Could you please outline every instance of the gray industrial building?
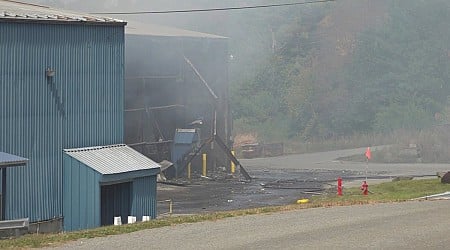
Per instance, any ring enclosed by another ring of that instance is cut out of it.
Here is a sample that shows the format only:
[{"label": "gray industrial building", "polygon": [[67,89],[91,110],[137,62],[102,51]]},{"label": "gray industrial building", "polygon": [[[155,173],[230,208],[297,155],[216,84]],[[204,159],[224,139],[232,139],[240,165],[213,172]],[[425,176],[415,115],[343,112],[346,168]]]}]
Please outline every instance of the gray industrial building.
[{"label": "gray industrial building", "polygon": [[[228,72],[229,55],[228,50],[228,41],[226,37],[151,24],[146,24],[130,21],[126,27],[125,114],[125,142],[133,148],[157,161],[168,160],[174,163],[175,168],[171,175],[178,176],[185,174],[185,168],[189,160],[193,161],[193,170],[198,172],[201,167],[201,154],[206,153],[208,157],[208,170],[216,170],[217,166],[230,168],[230,161],[223,149],[217,144],[217,140],[221,140],[225,146],[231,147],[231,139],[232,121],[229,107]],[[189,158],[195,153],[198,157]],[[189,142],[185,140],[191,138]]]}]

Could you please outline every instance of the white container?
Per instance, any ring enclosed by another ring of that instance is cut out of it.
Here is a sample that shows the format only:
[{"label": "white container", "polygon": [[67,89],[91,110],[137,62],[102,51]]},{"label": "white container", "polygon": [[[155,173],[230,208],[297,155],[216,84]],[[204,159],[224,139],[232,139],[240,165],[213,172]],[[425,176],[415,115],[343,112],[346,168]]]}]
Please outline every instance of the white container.
[{"label": "white container", "polygon": [[142,219],[143,222],[148,221],[150,221],[150,216],[143,216]]},{"label": "white container", "polygon": [[136,217],[134,216],[128,216],[128,224],[132,224],[136,222]]},{"label": "white container", "polygon": [[121,219],[120,215],[119,217],[114,217],[114,225],[122,225]]}]

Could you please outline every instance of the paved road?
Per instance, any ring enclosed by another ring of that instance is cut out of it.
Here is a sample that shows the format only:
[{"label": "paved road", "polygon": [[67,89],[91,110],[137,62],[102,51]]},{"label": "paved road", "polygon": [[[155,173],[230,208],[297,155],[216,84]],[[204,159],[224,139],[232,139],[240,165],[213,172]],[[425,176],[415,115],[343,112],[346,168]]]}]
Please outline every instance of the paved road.
[{"label": "paved road", "polygon": [[[325,152],[284,156],[267,158],[249,159],[241,159],[240,162],[250,173],[252,169],[278,169],[311,169],[316,170],[320,169],[335,170],[366,171],[367,167],[369,172],[385,172],[385,175],[400,176],[406,176],[435,175],[437,172],[450,171],[450,164],[389,164],[369,163],[368,167],[366,163],[348,162],[335,161],[337,158],[345,156],[360,154],[364,154],[366,148],[360,148],[358,149],[354,149]],[[372,147],[373,151],[384,146],[379,147]]]},{"label": "paved road", "polygon": [[424,201],[422,202],[412,202],[358,206],[323,208],[309,209],[279,213],[232,218],[211,222],[187,224],[142,231],[129,234],[96,239],[82,240],[68,244],[60,249],[177,249],[318,249],[448,249],[450,245],[450,221],[448,217],[450,209],[450,201]]}]

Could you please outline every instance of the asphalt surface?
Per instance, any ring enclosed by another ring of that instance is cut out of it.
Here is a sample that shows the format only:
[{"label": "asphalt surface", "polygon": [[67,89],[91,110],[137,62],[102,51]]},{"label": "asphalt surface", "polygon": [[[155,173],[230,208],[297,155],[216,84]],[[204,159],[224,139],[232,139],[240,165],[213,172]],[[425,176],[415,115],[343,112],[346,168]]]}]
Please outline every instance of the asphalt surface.
[{"label": "asphalt surface", "polygon": [[[445,164],[385,164],[337,161],[336,158],[358,154],[364,155],[366,148],[355,149],[306,154],[254,159],[240,159],[242,164],[253,178],[252,182],[241,182],[237,175],[233,178],[226,178],[227,173],[208,173],[209,179],[200,179],[198,174],[196,179],[184,186],[158,184],[158,212],[158,216],[164,216],[169,210],[169,206],[166,200],[173,200],[173,214],[188,214],[230,210],[258,207],[290,204],[294,203],[299,199],[307,198],[318,193],[322,193],[326,190],[334,190],[337,178],[342,177],[344,187],[361,186],[361,181],[367,177],[369,181],[369,186],[384,181],[391,181],[395,176],[436,176],[436,172],[449,171],[449,166]],[[386,146],[371,147],[373,152]]]},{"label": "asphalt surface", "polygon": [[[351,171],[375,173],[376,175],[395,176],[409,176],[436,175],[436,172],[450,171],[450,166],[447,164],[432,164],[408,163],[402,164],[374,163],[348,162],[335,160],[341,157],[349,156],[359,154],[364,154],[366,148],[359,148],[357,149],[353,149],[325,152],[275,157],[268,158],[248,159],[241,159],[240,161],[243,166],[251,173],[252,170],[264,169],[282,169],[286,170],[299,169],[317,170],[324,169],[328,170]],[[387,146],[378,146],[370,148],[374,151]]]},{"label": "asphalt surface", "polygon": [[73,242],[58,249],[182,249],[333,249],[448,249],[450,245],[450,221],[448,215],[450,208],[450,201],[419,201],[411,202],[341,207],[307,209],[295,211],[261,215],[244,216],[216,221],[180,225],[148,230],[122,235],[91,239],[85,239]]}]

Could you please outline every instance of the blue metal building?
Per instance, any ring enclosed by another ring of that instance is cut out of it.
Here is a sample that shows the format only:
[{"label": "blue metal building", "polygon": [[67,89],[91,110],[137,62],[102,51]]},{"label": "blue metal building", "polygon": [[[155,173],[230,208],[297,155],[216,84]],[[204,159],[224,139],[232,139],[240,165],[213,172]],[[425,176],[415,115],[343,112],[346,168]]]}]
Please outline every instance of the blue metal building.
[{"label": "blue metal building", "polygon": [[[79,180],[79,186],[94,188],[79,191],[78,199],[83,200],[85,195],[89,196],[91,191],[100,189],[101,178],[96,174],[88,175],[89,170],[69,171],[74,169],[72,162],[63,150],[68,149],[121,144],[123,141],[124,34],[125,22],[118,20],[63,11],[47,7],[16,2],[0,0],[0,150],[29,158],[28,167],[11,169],[7,174],[6,219],[11,219],[28,217],[31,222],[52,222],[61,228],[63,219],[67,230],[99,226],[98,222],[77,224],[65,216],[64,203],[68,190],[71,186],[65,183],[68,179]],[[135,182],[144,184],[133,184],[133,192],[149,191],[144,195],[155,196],[152,190],[156,190],[156,182],[145,176]],[[93,202],[100,205],[102,197],[95,196]],[[130,182],[118,179],[115,183]],[[139,167],[153,168],[152,164]]]}]

